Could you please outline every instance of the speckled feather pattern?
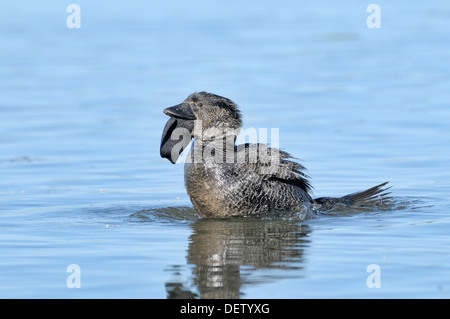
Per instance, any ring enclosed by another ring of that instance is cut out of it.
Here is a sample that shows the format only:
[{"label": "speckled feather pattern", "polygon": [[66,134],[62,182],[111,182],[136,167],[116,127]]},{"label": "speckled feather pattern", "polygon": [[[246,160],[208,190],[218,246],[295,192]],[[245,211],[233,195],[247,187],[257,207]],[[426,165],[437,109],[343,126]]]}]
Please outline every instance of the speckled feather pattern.
[{"label": "speckled feather pattern", "polygon": [[[256,144],[246,144],[241,147],[235,147],[235,161],[231,163],[222,162],[222,163],[206,158],[200,163],[185,163],[185,185],[188,193],[197,211],[204,217],[223,217],[241,215],[257,215],[266,214],[276,210],[289,211],[294,210],[304,203],[312,203],[312,199],[309,193],[310,187],[306,176],[303,172],[304,167],[295,162],[288,160],[289,156],[286,152],[282,152],[268,148],[264,145]],[[271,160],[275,162],[272,169],[270,169],[269,160],[261,160],[255,163],[250,163],[249,149],[259,149],[261,145],[264,152],[259,153],[267,155],[278,156],[277,160]],[[246,158],[244,162],[238,159]]]}]

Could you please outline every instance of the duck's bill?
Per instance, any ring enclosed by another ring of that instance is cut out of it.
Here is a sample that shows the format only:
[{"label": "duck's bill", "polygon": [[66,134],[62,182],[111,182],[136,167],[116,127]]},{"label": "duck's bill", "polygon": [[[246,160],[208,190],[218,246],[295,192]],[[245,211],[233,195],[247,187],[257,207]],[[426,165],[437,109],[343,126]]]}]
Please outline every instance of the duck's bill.
[{"label": "duck's bill", "polygon": [[171,163],[175,164],[179,156],[183,151],[189,144],[192,138],[191,134],[194,128],[194,121],[176,118],[171,117],[167,122],[164,128],[163,133],[161,138],[160,153],[162,158],[167,158]]},{"label": "duck's bill", "polygon": [[195,120],[196,118],[194,113],[193,112],[189,103],[181,103],[181,104],[171,107],[165,109],[164,112],[167,115],[174,118],[188,120]]}]

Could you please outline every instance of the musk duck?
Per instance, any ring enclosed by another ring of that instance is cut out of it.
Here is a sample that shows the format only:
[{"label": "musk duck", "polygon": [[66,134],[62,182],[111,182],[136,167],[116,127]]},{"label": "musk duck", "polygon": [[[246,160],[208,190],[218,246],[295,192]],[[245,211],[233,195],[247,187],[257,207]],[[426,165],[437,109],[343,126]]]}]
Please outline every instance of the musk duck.
[{"label": "musk duck", "polygon": [[241,114],[236,104],[228,98],[205,92],[197,92],[188,96],[186,100],[180,104],[165,109],[164,113],[170,117],[163,131],[160,149],[160,155],[174,164],[183,150],[194,140],[186,160],[184,169],[185,187],[193,205],[200,216],[204,218],[212,217],[223,218],[234,216],[260,216],[297,211],[306,205],[313,207],[315,211],[326,211],[338,204],[355,207],[375,206],[387,198],[388,181],[361,192],[357,192],[341,197],[330,197],[312,198],[312,187],[304,167],[293,159],[288,153],[261,143],[236,145],[236,138],[242,126]]}]

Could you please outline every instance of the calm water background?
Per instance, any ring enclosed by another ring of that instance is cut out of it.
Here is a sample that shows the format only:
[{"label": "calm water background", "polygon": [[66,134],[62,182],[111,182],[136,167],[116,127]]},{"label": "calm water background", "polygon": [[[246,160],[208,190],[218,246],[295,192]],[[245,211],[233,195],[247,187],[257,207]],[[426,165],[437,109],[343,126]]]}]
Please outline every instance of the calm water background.
[{"label": "calm water background", "polygon": [[[405,1],[377,1],[381,8],[381,29],[367,29],[366,1],[273,2],[269,1],[98,1],[81,1],[81,29],[68,29],[66,8],[71,2],[41,1],[35,2],[3,1],[0,7],[0,298],[164,298],[168,297],[313,298],[387,298],[450,298],[450,3],[444,0],[415,4]],[[390,210],[357,213],[345,210],[310,220],[200,220],[193,209],[183,185],[183,168],[159,157],[160,134],[167,119],[161,110],[182,101],[190,92],[205,90],[229,97],[239,104],[243,114],[245,128],[280,128],[280,147],[292,153],[308,168],[317,196],[337,196],[364,189],[387,180],[391,181],[394,200]],[[81,288],[69,289],[66,284],[69,263],[81,266]],[[381,288],[368,288],[366,283],[370,263],[380,266]]]}]

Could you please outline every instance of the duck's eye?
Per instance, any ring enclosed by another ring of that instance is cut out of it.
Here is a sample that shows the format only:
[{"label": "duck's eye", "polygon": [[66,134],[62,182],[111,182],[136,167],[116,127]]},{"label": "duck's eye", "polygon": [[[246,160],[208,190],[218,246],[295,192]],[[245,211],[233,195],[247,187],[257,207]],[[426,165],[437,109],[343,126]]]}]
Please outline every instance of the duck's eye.
[{"label": "duck's eye", "polygon": [[202,107],[204,105],[200,102],[198,103],[197,104],[198,107]]}]

